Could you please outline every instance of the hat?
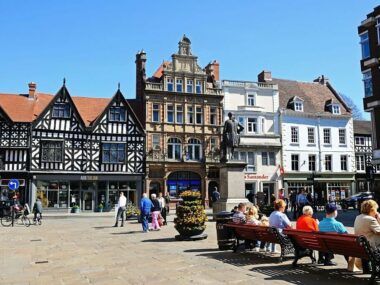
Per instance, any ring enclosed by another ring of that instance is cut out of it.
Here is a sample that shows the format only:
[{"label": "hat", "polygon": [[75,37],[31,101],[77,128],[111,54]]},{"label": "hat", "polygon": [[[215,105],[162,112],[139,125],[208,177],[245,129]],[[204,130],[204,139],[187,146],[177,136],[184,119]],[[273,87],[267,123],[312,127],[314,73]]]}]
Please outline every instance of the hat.
[{"label": "hat", "polygon": [[327,214],[330,214],[337,210],[337,209],[336,205],[332,203],[328,203],[327,205],[326,203],[325,209]]}]

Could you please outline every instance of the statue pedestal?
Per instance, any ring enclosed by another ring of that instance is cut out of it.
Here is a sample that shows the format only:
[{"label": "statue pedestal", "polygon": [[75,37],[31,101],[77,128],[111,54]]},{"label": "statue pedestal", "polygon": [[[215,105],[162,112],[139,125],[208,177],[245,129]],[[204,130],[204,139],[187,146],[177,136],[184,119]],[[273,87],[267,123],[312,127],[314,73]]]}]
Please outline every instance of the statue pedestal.
[{"label": "statue pedestal", "polygon": [[220,168],[220,198],[217,202],[213,203],[213,214],[223,211],[230,211],[241,202],[248,204],[250,204],[249,200],[245,196],[245,190],[244,169],[246,166],[246,162],[236,161],[229,161],[222,164]]}]

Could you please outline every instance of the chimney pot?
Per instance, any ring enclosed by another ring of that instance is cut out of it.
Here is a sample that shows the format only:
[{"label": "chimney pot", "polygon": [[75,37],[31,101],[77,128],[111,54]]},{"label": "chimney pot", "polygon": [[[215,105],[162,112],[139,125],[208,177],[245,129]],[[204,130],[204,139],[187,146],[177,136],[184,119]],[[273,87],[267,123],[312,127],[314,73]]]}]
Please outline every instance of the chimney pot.
[{"label": "chimney pot", "polygon": [[33,82],[30,82],[28,85],[29,89],[28,96],[28,98],[32,99],[36,99],[36,90],[37,84]]},{"label": "chimney pot", "polygon": [[272,81],[272,78],[271,71],[269,71],[263,70],[262,72],[258,74],[258,82],[268,82]]}]

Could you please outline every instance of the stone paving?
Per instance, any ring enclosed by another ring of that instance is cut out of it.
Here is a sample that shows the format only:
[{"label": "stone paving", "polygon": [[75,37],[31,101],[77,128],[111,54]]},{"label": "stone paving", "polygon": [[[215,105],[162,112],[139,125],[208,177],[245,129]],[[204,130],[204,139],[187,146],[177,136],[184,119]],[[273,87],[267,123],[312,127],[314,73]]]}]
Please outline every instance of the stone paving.
[{"label": "stone paving", "polygon": [[121,284],[253,284],[367,284],[369,275],[355,274],[346,271],[347,264],[340,255],[335,258],[339,265],[335,267],[329,267],[310,265],[310,260],[306,258],[300,261],[300,266],[294,270],[291,266],[291,258],[279,265],[276,257],[261,253],[245,252],[219,251],[217,247],[215,223],[209,221],[206,232],[209,236],[207,240],[195,241],[175,241],[176,232],[172,222],[174,215],[169,216],[169,223],[159,231],[143,233],[137,221],[128,221],[124,227],[113,228],[114,219],[112,213],[95,214],[77,216],[65,215],[58,217],[45,217],[42,226],[16,226],[12,228],[0,227],[0,284],[40,285],[49,284],[102,284],[106,285]]}]

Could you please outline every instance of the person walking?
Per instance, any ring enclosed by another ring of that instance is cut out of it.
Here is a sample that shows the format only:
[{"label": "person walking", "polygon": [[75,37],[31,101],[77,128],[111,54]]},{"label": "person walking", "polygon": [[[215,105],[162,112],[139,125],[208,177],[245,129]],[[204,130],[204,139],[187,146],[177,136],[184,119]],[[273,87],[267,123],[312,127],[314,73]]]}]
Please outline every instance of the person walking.
[{"label": "person walking", "polygon": [[151,194],[151,199],[153,206],[151,210],[152,214],[152,229],[157,231],[160,230],[160,226],[158,220],[158,218],[160,214],[161,210],[159,202],[156,197],[156,194]]},{"label": "person walking", "polygon": [[303,208],[306,204],[307,206],[307,200],[305,190],[304,188],[301,188],[300,192],[297,196],[297,203],[298,213],[297,217],[300,217],[302,214]]},{"label": "person walking", "polygon": [[163,225],[167,225],[166,218],[167,214],[165,213],[167,213],[166,204],[166,199],[163,197],[162,192],[159,192],[159,196],[157,200],[159,201],[159,203],[161,210],[161,214],[163,221]]},{"label": "person walking", "polygon": [[34,218],[34,222],[38,221],[37,220],[37,215],[39,215],[39,219],[42,219],[42,204],[40,198],[37,198],[35,203],[34,204],[33,208]]},{"label": "person walking", "polygon": [[124,197],[124,192],[120,192],[120,194],[118,202],[118,211],[116,217],[116,219],[114,227],[118,227],[118,222],[121,217],[121,227],[125,226],[124,225],[124,213],[126,209],[126,204],[127,200],[125,196]]},{"label": "person walking", "polygon": [[143,193],[143,196],[140,202],[141,221],[142,223],[143,232],[149,232],[148,222],[152,207],[153,207],[152,201],[149,199],[147,193]]},{"label": "person walking", "polygon": [[213,203],[217,202],[220,198],[220,193],[218,191],[216,186],[215,185],[214,190],[212,193],[212,203]]}]

